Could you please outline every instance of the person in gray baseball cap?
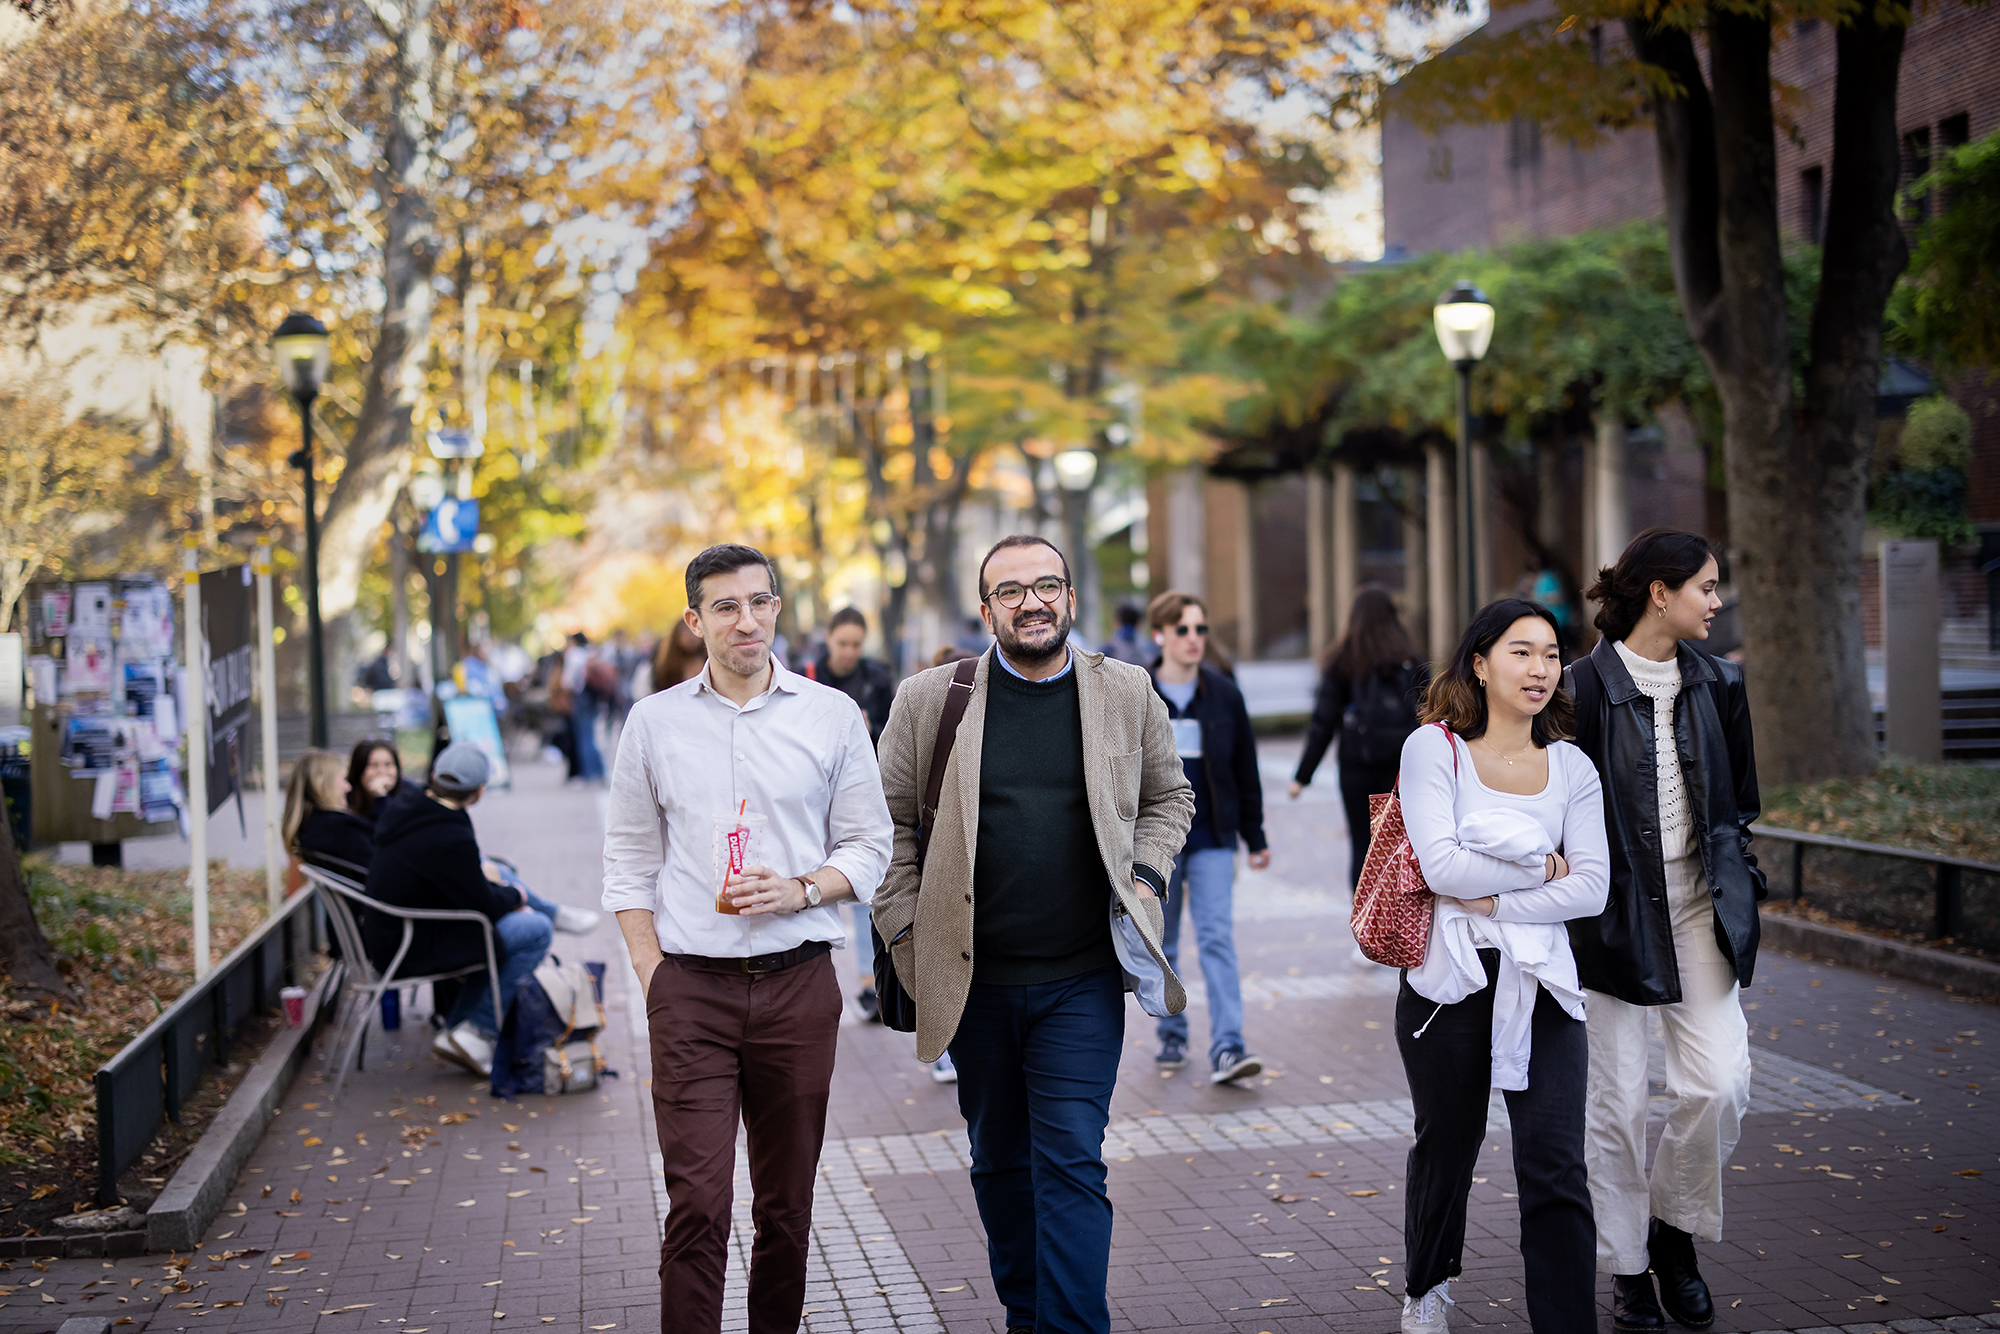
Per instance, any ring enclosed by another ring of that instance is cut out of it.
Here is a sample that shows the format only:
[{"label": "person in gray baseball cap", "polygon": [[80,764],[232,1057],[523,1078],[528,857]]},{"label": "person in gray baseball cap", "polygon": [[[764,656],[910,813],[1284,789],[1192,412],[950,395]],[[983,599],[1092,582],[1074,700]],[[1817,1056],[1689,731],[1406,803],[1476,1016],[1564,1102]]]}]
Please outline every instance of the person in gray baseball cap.
[{"label": "person in gray baseball cap", "polygon": [[[368,896],[394,906],[421,909],[460,909],[480,912],[493,922],[499,963],[499,988],[503,1004],[510,1002],[517,982],[530,975],[549,951],[554,925],[549,917],[529,906],[525,889],[489,880],[467,809],[481,798],[491,770],[486,755],[471,744],[454,743],[435,756],[424,798],[393,802],[380,817],[367,885]],[[439,1056],[488,1075],[504,1014],[497,1014],[483,970],[467,978],[433,1048]],[[481,930],[470,922],[419,922],[411,946],[398,968],[400,976],[434,975],[483,964],[486,958]],[[369,956],[378,968],[387,968],[401,941],[403,921],[375,913],[363,925]]]}]

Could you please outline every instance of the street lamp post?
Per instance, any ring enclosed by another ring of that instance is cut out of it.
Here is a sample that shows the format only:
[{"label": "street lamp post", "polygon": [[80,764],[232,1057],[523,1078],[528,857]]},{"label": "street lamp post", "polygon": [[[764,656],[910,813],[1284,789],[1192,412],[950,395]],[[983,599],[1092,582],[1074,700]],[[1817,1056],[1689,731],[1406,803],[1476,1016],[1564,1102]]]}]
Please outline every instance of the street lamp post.
[{"label": "street lamp post", "polygon": [[324,324],[310,315],[295,310],[284,319],[271,340],[274,360],[300,412],[302,447],[287,460],[302,472],[305,533],[305,591],[308,625],[310,746],[323,749],[328,745],[323,629],[320,610],[318,559],[319,538],[313,453],[311,408],[330,365],[329,336]]},{"label": "street lamp post", "polygon": [[1089,493],[1098,469],[1098,454],[1089,448],[1076,447],[1057,452],[1052,461],[1057,480],[1064,493],[1064,509],[1068,521],[1072,585],[1078,599],[1077,622],[1087,638],[1094,638],[1096,628],[1090,618],[1096,613],[1096,591],[1093,556],[1089,548]]},{"label": "street lamp post", "polygon": [[1480,606],[1477,551],[1475,545],[1477,499],[1474,492],[1472,467],[1470,385],[1472,370],[1487,350],[1493,332],[1495,311],[1482,291],[1463,278],[1439,298],[1434,311],[1435,328],[1442,351],[1457,371],[1458,434],[1456,460],[1460,506],[1459,559],[1464,626],[1470,625]]}]

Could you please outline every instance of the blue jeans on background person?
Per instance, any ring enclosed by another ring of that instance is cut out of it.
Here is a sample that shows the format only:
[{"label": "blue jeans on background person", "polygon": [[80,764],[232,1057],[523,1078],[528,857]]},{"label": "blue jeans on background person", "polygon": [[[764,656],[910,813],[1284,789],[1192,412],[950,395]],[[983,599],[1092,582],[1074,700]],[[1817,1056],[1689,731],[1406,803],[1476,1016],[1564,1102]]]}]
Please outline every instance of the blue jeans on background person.
[{"label": "blue jeans on background person", "polygon": [[577,757],[577,777],[586,782],[601,781],[604,777],[604,766],[596,735],[596,722],[600,705],[588,689],[578,691],[573,695],[572,719]]},{"label": "blue jeans on background person", "polygon": [[1104,1287],[1111,1269],[1111,1198],[1104,1190],[1104,1130],[1111,1122],[1111,1092],[1125,1040],[1125,985],[1116,968],[1100,970],[1024,988],[973,983],[949,1051],[958,1068],[958,1107],[972,1142],[972,1192],[986,1236],[994,1293],[1007,1307],[1007,1326],[1061,1334],[1108,1334],[1112,1318]]},{"label": "blue jeans on background person", "polygon": [[[1164,908],[1164,954],[1178,976],[1185,976],[1178,966],[1178,938],[1184,902],[1192,922],[1205,988],[1211,1038],[1208,1057],[1212,1064],[1223,1051],[1245,1051],[1242,1029],[1244,1012],[1233,933],[1233,887],[1235,850],[1233,846],[1187,852],[1176,858]],[[1185,1012],[1160,1019],[1155,1030],[1158,1040],[1188,1042],[1189,1026]]]},{"label": "blue jeans on background person", "polygon": [[[549,952],[554,930],[551,918],[538,911],[523,910],[505,914],[494,926],[497,942],[506,954],[499,967],[499,988],[503,1004],[511,1004],[517,982],[531,975]],[[497,1036],[503,1018],[494,1014],[493,994],[483,972],[464,978],[458,999],[448,1020],[448,1027],[468,1022],[488,1037]]]}]

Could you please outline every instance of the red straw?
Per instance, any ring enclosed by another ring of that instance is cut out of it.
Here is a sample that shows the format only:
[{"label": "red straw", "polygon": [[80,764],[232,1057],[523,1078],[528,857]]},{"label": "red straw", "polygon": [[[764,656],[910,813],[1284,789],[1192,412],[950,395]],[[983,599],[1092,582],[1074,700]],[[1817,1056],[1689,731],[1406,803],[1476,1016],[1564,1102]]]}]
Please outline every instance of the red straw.
[{"label": "red straw", "polygon": [[747,809],[747,796],[741,802],[739,806],[739,819],[741,819]]}]

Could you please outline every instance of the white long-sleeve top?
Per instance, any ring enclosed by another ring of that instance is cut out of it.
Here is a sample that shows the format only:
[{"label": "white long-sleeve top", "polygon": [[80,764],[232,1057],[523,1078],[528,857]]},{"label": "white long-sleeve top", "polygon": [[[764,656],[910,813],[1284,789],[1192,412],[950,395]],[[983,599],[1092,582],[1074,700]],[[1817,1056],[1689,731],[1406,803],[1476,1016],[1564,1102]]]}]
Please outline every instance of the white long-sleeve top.
[{"label": "white long-sleeve top", "polygon": [[846,875],[860,903],[871,901],[892,853],[893,829],[865,721],[846,694],[791,672],[774,659],[769,689],[739,707],[712,686],[709,672],[635,703],[621,737],[605,814],[602,905],[608,912],[637,907],[652,911],[661,948],[668,953],[733,958],[785,951],[814,940],[841,946],[847,934],[834,905],[794,913],[747,916],[719,914],[714,906],[721,879],[716,858],[714,820],[746,810],[769,820],[749,859],[790,877],[831,865]]},{"label": "white long-sleeve top", "polygon": [[1674,732],[1673,719],[1675,704],[1682,685],[1677,657],[1659,663],[1636,654],[1621,640],[1613,646],[1632,678],[1636,688],[1652,702],[1655,745],[1655,770],[1660,839],[1663,858],[1668,861],[1683,859],[1696,851],[1695,830]]},{"label": "white long-sleeve top", "polygon": [[[1572,1018],[1583,1019],[1583,996],[1563,922],[1599,914],[1607,902],[1609,861],[1599,778],[1589,759],[1570,743],[1557,742],[1548,749],[1549,780],[1541,792],[1526,796],[1495,791],[1480,781],[1469,749],[1438,726],[1418,728],[1404,744],[1400,792],[1406,830],[1427,884],[1439,896],[1424,962],[1407,974],[1412,990],[1442,1005],[1456,1003],[1486,987],[1486,973],[1476,951],[1484,946],[1501,951],[1492,1029],[1492,1085],[1506,1090],[1527,1088],[1532,1013],[1537,987],[1546,988]],[[1473,917],[1448,900],[1495,896],[1493,918]],[[1562,851],[1571,873],[1544,884],[1545,854]]]}]

